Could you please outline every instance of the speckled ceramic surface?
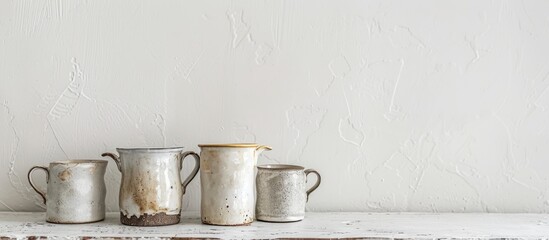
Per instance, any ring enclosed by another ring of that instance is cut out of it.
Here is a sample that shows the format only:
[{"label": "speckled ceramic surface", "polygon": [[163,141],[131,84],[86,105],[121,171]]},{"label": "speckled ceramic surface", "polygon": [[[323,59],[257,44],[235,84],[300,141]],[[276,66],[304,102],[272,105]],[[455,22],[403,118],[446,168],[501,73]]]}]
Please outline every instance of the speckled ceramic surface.
[{"label": "speckled ceramic surface", "polygon": [[260,153],[271,148],[253,143],[249,144],[237,143],[232,144],[201,144],[201,163],[200,175],[201,183],[201,218],[203,223],[213,225],[247,225],[254,221],[255,206],[254,201],[254,188],[255,170],[257,159]]},{"label": "speckled ceramic surface", "polygon": [[[309,169],[305,170],[302,166],[275,164],[273,165],[266,165],[258,166],[258,170],[256,180],[257,191],[256,214],[257,219],[262,221],[283,222],[289,222],[303,220],[305,213],[305,205],[308,199],[308,195],[319,186],[321,179],[319,174],[315,170]],[[313,173],[317,175],[317,182],[308,190],[306,190],[306,177],[309,173]]]}]

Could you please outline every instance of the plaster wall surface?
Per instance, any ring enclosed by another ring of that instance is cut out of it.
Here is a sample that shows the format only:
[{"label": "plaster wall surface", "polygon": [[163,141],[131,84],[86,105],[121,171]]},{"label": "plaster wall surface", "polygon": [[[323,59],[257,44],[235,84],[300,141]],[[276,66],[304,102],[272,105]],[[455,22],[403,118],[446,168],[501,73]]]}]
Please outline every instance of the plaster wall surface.
[{"label": "plaster wall surface", "polygon": [[[330,1],[134,1],[4,0],[0,5],[0,211],[39,211],[45,209],[40,198],[27,184],[26,173],[31,166],[66,159],[100,159],[100,153],[119,147],[145,147],[182,146],[197,151],[200,143],[235,142],[256,142],[272,146],[275,150],[263,153],[258,162],[295,164],[318,170],[323,176],[322,185],[311,195],[307,211],[549,212],[549,1],[434,1]],[[118,190],[121,175],[111,161],[106,174],[108,211],[118,211]],[[200,188],[197,179],[188,186],[183,205],[185,211],[199,210]],[[192,166],[190,161],[184,166],[183,175],[188,175]],[[38,173],[35,179],[45,178]]]}]

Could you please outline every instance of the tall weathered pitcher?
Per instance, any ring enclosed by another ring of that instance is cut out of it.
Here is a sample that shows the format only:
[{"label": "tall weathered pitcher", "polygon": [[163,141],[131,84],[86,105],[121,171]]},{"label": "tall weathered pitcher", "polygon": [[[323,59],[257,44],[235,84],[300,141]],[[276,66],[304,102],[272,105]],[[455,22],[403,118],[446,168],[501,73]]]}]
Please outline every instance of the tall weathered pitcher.
[{"label": "tall weathered pitcher", "polygon": [[215,225],[246,225],[254,221],[255,205],[255,191],[254,187],[255,179],[255,168],[258,156],[263,150],[271,150],[271,147],[254,144],[204,144],[199,146],[201,149],[200,157],[201,165],[200,173],[201,185],[201,218],[203,223]]},{"label": "tall weathered pitcher", "polygon": [[[122,174],[122,178],[119,195],[120,219],[122,224],[136,226],[154,226],[176,224],[180,222],[180,218],[182,199],[186,187],[192,180],[199,170],[200,160],[199,156],[193,151],[184,152],[182,147],[175,148],[117,148],[117,152],[121,155],[119,157],[111,153],[105,153],[101,156],[110,156],[116,163],[118,168]],[[189,176],[188,176],[182,184],[180,174],[183,159],[189,155],[193,156],[196,162],[195,167]]]}]

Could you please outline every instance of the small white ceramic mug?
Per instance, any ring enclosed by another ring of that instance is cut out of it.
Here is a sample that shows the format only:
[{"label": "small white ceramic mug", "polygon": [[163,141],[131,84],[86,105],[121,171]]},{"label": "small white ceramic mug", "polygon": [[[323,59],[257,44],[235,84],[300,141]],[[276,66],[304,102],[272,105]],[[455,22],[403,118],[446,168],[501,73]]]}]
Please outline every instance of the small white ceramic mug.
[{"label": "small white ceramic mug", "polygon": [[[299,221],[303,219],[305,214],[305,205],[308,200],[309,194],[315,190],[320,185],[321,177],[319,173],[312,169],[304,169],[304,167],[294,165],[272,164],[257,166],[258,170],[256,180],[257,197],[256,206],[256,218],[261,221],[278,222],[288,222]],[[310,189],[306,190],[307,175],[311,173],[317,174],[317,181]]]},{"label": "small white ceramic mug", "polygon": [[[105,204],[106,188],[104,178],[105,173],[108,162],[101,160],[70,160],[50,162],[49,167],[37,166],[33,166],[29,171],[27,177],[32,188],[41,196],[46,207],[46,221],[52,223],[87,223],[100,221],[105,218]],[[32,179],[32,172],[37,169],[46,171],[47,194],[36,187]]]}]

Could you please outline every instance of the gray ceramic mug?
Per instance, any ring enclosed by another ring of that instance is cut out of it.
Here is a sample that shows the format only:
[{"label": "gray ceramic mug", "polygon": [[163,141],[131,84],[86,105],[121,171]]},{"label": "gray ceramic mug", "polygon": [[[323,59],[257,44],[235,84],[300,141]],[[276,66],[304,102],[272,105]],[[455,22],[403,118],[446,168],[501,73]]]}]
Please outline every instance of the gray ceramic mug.
[{"label": "gray ceramic mug", "polygon": [[[256,216],[257,220],[273,222],[288,222],[299,221],[303,219],[305,214],[305,205],[308,200],[309,194],[315,190],[320,185],[321,177],[319,173],[312,169],[304,169],[304,167],[293,165],[273,164],[271,165],[262,165],[257,167],[258,169],[256,180],[257,197],[256,206]],[[306,190],[307,176],[310,173],[317,175],[317,181],[310,189]]]},{"label": "gray ceramic mug", "polygon": [[[106,188],[104,178],[105,173],[108,162],[101,160],[70,160],[50,162],[49,167],[35,166],[30,169],[28,173],[28,180],[32,188],[41,196],[46,207],[46,221],[53,223],[87,223],[100,221],[105,218],[105,204]],[[46,174],[47,191],[43,192],[36,187],[32,178],[32,172],[37,169],[44,170]]]}]

